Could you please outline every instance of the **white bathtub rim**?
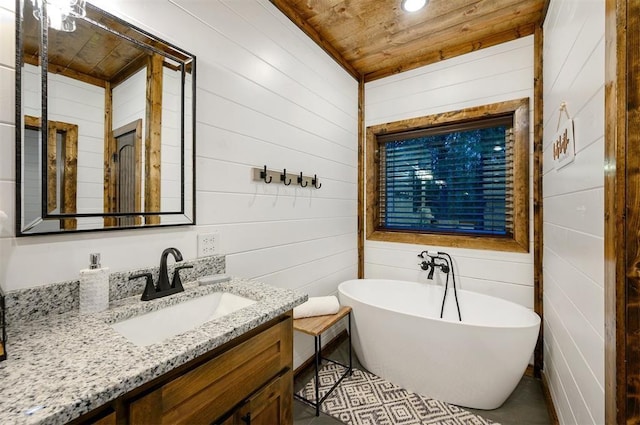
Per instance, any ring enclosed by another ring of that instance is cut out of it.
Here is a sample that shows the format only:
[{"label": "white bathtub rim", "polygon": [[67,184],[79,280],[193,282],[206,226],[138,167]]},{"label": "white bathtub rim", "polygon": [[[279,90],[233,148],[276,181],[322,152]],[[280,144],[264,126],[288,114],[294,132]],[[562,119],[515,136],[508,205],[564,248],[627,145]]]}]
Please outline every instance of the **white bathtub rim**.
[{"label": "white bathtub rim", "polygon": [[[391,282],[397,282],[405,284],[418,285],[423,285],[423,283],[411,281],[391,279],[362,278],[364,279],[352,279],[341,282],[338,286],[338,294],[343,294],[352,299],[361,303],[370,305],[377,308],[408,316],[448,323],[457,325],[482,328],[495,329],[518,329],[535,327],[539,327],[541,323],[541,318],[536,312],[522,305],[502,298],[473,291],[457,288],[459,292],[474,294],[472,296],[486,297],[493,298],[508,304],[524,311],[529,315],[535,323],[516,325],[505,323],[504,325],[486,324],[475,323],[466,321],[453,320],[436,317],[413,314],[397,309],[371,302],[353,294],[345,292],[342,288],[351,282],[364,282],[368,281]],[[424,282],[424,285],[431,285],[443,292],[445,288]],[[452,295],[453,289],[450,285],[449,290],[450,294],[448,296]]]}]

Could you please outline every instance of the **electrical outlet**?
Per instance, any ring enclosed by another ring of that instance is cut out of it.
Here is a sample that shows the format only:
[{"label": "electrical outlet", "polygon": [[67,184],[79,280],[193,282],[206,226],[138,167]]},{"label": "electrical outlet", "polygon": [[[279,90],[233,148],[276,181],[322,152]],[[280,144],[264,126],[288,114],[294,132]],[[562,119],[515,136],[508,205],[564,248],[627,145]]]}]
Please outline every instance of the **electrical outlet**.
[{"label": "electrical outlet", "polygon": [[198,246],[198,257],[210,256],[220,254],[220,237],[218,233],[207,233],[205,234],[198,234],[197,238]]}]

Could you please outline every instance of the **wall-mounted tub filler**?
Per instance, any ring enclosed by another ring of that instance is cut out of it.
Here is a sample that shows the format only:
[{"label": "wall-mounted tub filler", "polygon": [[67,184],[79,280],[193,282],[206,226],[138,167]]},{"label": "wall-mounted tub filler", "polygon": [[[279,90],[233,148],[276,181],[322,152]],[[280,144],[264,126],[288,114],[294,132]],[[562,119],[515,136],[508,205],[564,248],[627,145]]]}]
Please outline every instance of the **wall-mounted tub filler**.
[{"label": "wall-mounted tub filler", "polygon": [[461,321],[461,316],[458,298],[455,276],[452,259],[450,255],[444,252],[432,251],[427,251],[426,250],[417,255],[424,260],[419,264],[423,271],[430,270],[427,277],[430,281],[432,279],[436,268],[440,268],[441,271],[446,274],[446,279],[440,314],[440,318],[443,318],[445,303],[448,291],[449,275],[451,272],[453,285],[453,289],[459,321]]}]

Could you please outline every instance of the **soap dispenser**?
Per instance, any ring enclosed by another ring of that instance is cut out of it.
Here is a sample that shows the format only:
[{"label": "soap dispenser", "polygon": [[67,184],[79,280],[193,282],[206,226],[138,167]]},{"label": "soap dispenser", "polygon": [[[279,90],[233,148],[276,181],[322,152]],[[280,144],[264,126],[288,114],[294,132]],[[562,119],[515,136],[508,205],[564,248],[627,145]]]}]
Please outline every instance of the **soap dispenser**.
[{"label": "soap dispenser", "polygon": [[100,312],[107,309],[109,304],[109,269],[100,265],[100,254],[93,252],[90,256],[90,264],[88,269],[84,269],[80,271],[79,299],[79,309],[81,314]]}]

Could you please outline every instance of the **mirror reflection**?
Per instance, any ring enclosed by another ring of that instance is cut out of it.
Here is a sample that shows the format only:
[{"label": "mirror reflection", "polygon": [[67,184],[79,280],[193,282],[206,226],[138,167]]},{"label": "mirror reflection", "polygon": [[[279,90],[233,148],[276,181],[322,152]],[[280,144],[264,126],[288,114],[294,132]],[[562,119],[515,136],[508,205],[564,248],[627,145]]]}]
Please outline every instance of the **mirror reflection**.
[{"label": "mirror reflection", "polygon": [[18,233],[29,234],[194,223],[194,166],[193,145],[195,58],[186,52],[156,38],[89,4],[76,0],[64,0],[72,6],[61,9],[58,1],[25,0],[22,4],[21,20],[18,29],[20,73],[17,83],[17,113],[22,133],[17,141],[20,205]]}]

